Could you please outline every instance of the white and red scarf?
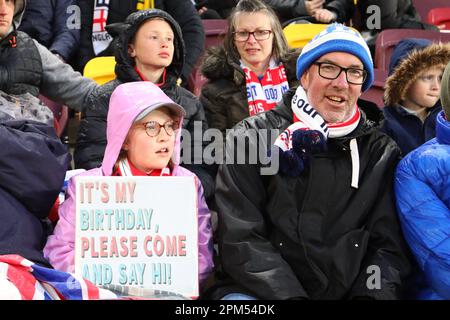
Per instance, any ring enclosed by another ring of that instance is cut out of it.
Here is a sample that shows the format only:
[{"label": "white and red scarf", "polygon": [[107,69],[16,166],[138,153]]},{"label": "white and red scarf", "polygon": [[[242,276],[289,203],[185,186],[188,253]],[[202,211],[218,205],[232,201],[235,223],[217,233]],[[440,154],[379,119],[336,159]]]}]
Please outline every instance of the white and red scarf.
[{"label": "white and red scarf", "polygon": [[126,158],[126,159],[121,160],[117,169],[113,174],[113,175],[118,176],[171,176],[171,172],[169,167],[166,167],[162,169],[155,169],[153,170],[149,173],[148,174],[138,169]]},{"label": "white and red scarf", "polygon": [[241,67],[245,74],[248,103],[250,116],[269,110],[275,107],[278,102],[281,101],[283,93],[287,91],[289,87],[284,66],[281,62],[277,65],[274,59],[270,59],[269,67],[264,74],[261,80],[259,80],[256,74],[241,62]]},{"label": "white and red scarf", "polygon": [[97,55],[106,49],[112,41],[112,37],[108,33],[105,28],[107,22],[109,10],[109,6],[110,0],[95,0],[95,4],[93,16],[92,39],[94,53]]},{"label": "white and red scarf", "polygon": [[293,118],[294,123],[284,130],[284,132],[279,135],[274,144],[279,147],[284,151],[292,149],[292,136],[294,131],[299,130],[317,130],[322,133],[325,138],[329,138],[342,137],[352,132],[356,128],[359,123],[361,115],[359,108],[356,106],[350,118],[344,122],[334,123],[327,123],[309,102],[307,98],[306,93],[300,85],[291,101],[291,106],[294,115]]}]

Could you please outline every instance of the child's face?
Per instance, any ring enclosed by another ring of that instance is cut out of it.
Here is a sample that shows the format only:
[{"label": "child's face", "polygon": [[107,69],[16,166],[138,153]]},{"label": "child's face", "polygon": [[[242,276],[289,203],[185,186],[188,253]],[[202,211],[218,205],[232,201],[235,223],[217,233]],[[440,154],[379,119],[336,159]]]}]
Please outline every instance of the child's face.
[{"label": "child's face", "polygon": [[403,101],[403,105],[408,108],[412,110],[416,110],[422,108],[430,108],[434,106],[439,99],[440,90],[443,71],[443,68],[439,67],[433,67],[420,73],[418,78],[409,88]]},{"label": "child's face", "polygon": [[[178,125],[171,116],[167,108],[163,107],[151,112],[139,121],[133,124],[129,131],[126,139],[123,145],[123,149],[127,151],[128,158],[136,168],[144,172],[149,173],[154,169],[162,169],[167,166],[173,154],[176,134],[172,129],[178,129]],[[164,127],[164,124],[168,128],[169,134]],[[158,124],[161,126],[158,134]]]},{"label": "child's face", "polygon": [[135,36],[134,44],[129,44],[129,53],[131,57],[135,59],[136,65],[140,70],[147,69],[152,69],[157,70],[162,69],[168,66],[172,63],[174,52],[174,34],[170,25],[165,21],[161,19],[154,19],[146,22],[139,28]]}]

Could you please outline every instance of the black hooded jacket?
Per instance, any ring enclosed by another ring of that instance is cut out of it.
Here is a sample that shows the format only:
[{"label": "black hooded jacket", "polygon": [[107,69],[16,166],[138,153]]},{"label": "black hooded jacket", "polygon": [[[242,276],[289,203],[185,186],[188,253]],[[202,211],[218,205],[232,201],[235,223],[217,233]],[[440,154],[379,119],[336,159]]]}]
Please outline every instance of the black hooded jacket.
[{"label": "black hooded jacket", "polygon": [[[174,32],[174,56],[171,65],[166,68],[166,79],[161,88],[169,97],[184,108],[186,113],[182,127],[191,133],[192,143],[189,147],[193,150],[190,155],[194,155],[193,148],[198,145],[203,149],[200,134],[194,135],[194,123],[204,131],[208,128],[202,104],[192,93],[177,85],[177,81],[182,71],[184,63],[184,44],[180,27],[170,15],[160,9],[149,10],[136,12],[129,16],[125,22],[110,27],[111,32],[120,34],[116,43],[115,51],[116,63],[115,71],[117,78],[105,84],[92,96],[81,121],[77,140],[77,144],[74,156],[76,168],[92,169],[101,165],[106,145],[106,123],[110,97],[114,89],[122,83],[142,80],[134,69],[134,59],[128,55],[128,45],[141,24],[151,18],[160,17],[170,24]],[[214,167],[200,164],[187,164],[183,156],[181,165],[195,173],[201,181],[207,198],[214,193]]]},{"label": "black hooded jacket", "polygon": [[[261,175],[261,164],[227,164],[220,167],[217,179],[216,198],[219,216],[219,231],[218,238],[221,262],[225,277],[224,285],[218,284],[213,296],[217,298],[231,292],[243,292],[261,299],[350,299],[355,298],[396,299],[401,297],[405,276],[409,273],[410,265],[408,253],[398,222],[392,188],[394,169],[400,157],[400,150],[390,138],[378,130],[379,110],[365,107],[360,103],[362,118],[357,128],[347,136],[328,140],[328,151],[313,155],[308,168],[298,178],[279,175]],[[295,88],[285,93],[283,102],[271,110],[246,119],[235,127],[235,132],[228,137],[227,143],[235,141],[254,128],[260,133],[247,140],[249,145],[257,146],[266,145],[271,129],[280,132],[292,123],[293,115],[290,105]],[[357,144],[359,160],[352,160],[349,143],[355,138]],[[358,189],[351,187],[352,173],[358,163],[359,167]]]},{"label": "black hooded jacket", "polygon": [[[154,8],[163,10],[170,14],[181,27],[184,40],[186,44],[186,63],[183,67],[182,78],[186,80],[192,69],[196,63],[204,48],[205,36],[201,20],[194,6],[190,0],[154,0]],[[92,43],[92,32],[94,5],[95,1],[89,0],[77,0],[81,11],[81,25],[80,46],[74,66],[78,71],[82,72],[86,63],[95,56]],[[111,0],[109,6],[109,11],[107,24],[119,23],[125,21],[128,15],[136,11],[137,0]],[[110,47],[99,55],[113,55],[114,48]]]}]

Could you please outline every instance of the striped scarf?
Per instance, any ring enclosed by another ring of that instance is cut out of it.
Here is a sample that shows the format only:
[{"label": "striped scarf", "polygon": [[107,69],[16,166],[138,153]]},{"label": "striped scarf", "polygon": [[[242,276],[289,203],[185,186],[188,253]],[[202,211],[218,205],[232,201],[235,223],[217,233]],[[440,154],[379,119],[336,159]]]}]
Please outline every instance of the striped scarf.
[{"label": "striped scarf", "polygon": [[294,123],[284,130],[275,141],[275,145],[281,148],[282,151],[286,151],[292,149],[292,141],[293,133],[297,130],[317,130],[326,138],[324,139],[331,138],[342,137],[352,132],[356,128],[359,123],[361,115],[359,108],[357,106],[349,119],[343,122],[335,123],[327,123],[309,102],[307,98],[306,93],[300,85],[291,101],[291,106],[294,115],[293,118]]},{"label": "striped scarf", "polygon": [[[107,22],[109,11],[110,0],[95,0],[93,19],[92,36],[93,49],[96,56],[106,49],[109,46],[113,39],[108,33],[105,28]],[[154,0],[137,0],[136,10],[144,10],[154,8]]]},{"label": "striped scarf", "polygon": [[281,62],[277,65],[272,58],[270,61],[269,67],[266,71],[261,80],[260,80],[254,72],[244,65],[242,61],[240,61],[242,70],[244,71],[246,78],[246,84],[249,112],[250,116],[269,110],[275,107],[278,102],[281,101],[283,93],[289,89],[289,85],[287,80],[285,68]]},{"label": "striped scarf", "polygon": [[163,168],[165,169],[155,169],[148,173],[143,172],[138,169],[127,159],[124,159],[119,162],[119,165],[117,169],[113,174],[115,176],[171,176],[170,168],[168,167]]}]

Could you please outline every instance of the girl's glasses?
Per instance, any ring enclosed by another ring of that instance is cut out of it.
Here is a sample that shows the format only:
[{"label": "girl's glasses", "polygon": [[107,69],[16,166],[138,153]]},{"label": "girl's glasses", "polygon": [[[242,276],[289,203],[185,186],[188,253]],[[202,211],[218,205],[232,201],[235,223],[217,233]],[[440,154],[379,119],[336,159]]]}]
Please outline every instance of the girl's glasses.
[{"label": "girl's glasses", "polygon": [[162,128],[164,127],[165,131],[166,131],[167,135],[172,136],[174,132],[178,127],[178,123],[176,121],[170,120],[163,124],[162,125],[155,121],[149,121],[141,124],[144,126],[147,135],[151,137],[153,137],[158,136]]}]

